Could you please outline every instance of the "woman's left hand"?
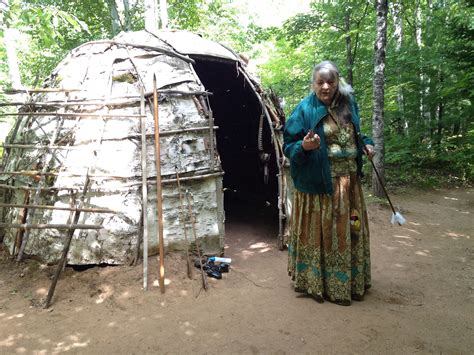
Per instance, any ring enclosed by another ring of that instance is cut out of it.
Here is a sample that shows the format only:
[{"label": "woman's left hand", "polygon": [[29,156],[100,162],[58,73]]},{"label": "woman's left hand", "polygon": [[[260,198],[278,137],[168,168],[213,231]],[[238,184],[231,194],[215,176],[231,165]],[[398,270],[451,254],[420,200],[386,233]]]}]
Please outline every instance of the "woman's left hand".
[{"label": "woman's left hand", "polygon": [[364,146],[364,150],[366,154],[367,155],[369,160],[373,160],[372,159],[375,154],[374,146],[368,144]]}]

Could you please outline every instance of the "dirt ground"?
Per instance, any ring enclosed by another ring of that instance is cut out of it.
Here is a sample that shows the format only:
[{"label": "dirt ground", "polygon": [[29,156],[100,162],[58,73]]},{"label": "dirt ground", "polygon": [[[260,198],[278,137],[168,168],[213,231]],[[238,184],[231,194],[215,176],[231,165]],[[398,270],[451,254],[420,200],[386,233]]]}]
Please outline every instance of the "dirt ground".
[{"label": "dirt ground", "polygon": [[[375,203],[369,205],[371,236],[373,286],[363,302],[354,302],[350,308],[326,302],[321,305],[308,297],[294,292],[286,270],[287,253],[276,248],[276,229],[264,219],[257,224],[242,220],[227,223],[226,256],[232,258],[231,270],[221,280],[209,279],[209,291],[201,290],[199,276],[196,272],[194,280],[187,280],[185,258],[178,254],[167,255],[165,262],[167,282],[165,295],[160,293],[159,287],[153,286],[145,293],[142,288],[142,267],[95,267],[80,272],[68,267],[59,281],[51,308],[46,310],[38,306],[46,295],[54,269],[30,260],[18,267],[3,255],[0,265],[0,353],[52,354],[56,353],[113,354],[175,353],[312,354],[474,354],[474,221],[474,194],[472,188],[410,192],[391,196],[409,222],[402,227],[389,224],[391,212],[388,208]],[[150,257],[151,284],[158,271],[156,257]]]}]

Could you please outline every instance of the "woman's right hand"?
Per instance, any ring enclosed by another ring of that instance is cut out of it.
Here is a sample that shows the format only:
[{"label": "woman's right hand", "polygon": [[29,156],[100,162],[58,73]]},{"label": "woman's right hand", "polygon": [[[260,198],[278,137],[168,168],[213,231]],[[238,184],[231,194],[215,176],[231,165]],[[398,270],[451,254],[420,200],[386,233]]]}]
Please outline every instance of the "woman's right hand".
[{"label": "woman's right hand", "polygon": [[312,150],[319,149],[320,145],[320,139],[319,135],[318,135],[311,130],[309,130],[307,134],[304,138],[302,144],[302,148],[307,151]]}]

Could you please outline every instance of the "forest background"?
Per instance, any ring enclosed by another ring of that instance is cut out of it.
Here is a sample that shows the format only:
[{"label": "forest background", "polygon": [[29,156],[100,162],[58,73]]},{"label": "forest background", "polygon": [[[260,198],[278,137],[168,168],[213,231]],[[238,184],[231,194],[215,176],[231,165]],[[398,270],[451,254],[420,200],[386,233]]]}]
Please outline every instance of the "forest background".
[{"label": "forest background", "polygon": [[[426,186],[471,184],[474,176],[473,84],[474,80],[474,3],[469,0],[397,0],[388,2],[383,130],[385,175],[389,185],[404,186],[408,184]],[[353,86],[361,112],[363,131],[370,134],[373,111],[374,44],[377,33],[375,1],[353,0],[309,1],[260,1],[258,6],[250,0],[167,0],[168,28],[194,31],[207,38],[221,42],[249,58],[251,66],[266,88],[272,88],[282,100],[287,116],[309,90],[311,72],[315,63],[327,59],[335,61],[343,75]],[[111,38],[119,32],[144,29],[146,0],[0,0],[0,84],[3,89],[41,86],[42,82],[69,51],[87,41]],[[5,117],[0,117],[2,138],[11,122]],[[0,103],[12,99],[0,92]],[[0,113],[5,113],[10,109],[0,106]],[[12,58],[12,47],[17,58]]]}]

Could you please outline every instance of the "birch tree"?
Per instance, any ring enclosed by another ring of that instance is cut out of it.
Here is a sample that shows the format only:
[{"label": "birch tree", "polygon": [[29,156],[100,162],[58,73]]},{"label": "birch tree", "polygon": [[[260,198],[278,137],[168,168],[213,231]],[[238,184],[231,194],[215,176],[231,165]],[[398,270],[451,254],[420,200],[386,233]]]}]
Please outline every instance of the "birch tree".
[{"label": "birch tree", "polygon": [[150,32],[155,32],[158,28],[157,23],[158,25],[158,17],[157,4],[156,0],[144,0],[144,11],[145,25],[145,29]]},{"label": "birch tree", "polygon": [[[391,11],[394,25],[393,37],[395,41],[395,54],[398,58],[402,53],[402,46],[404,37],[403,12],[403,3],[399,0],[392,3]],[[407,121],[405,117],[405,103],[403,87],[400,85],[397,90],[397,95],[398,117],[396,128],[397,133],[400,134],[406,133],[405,131],[407,127]],[[403,83],[402,69],[399,65],[396,68],[396,73],[398,84]]]},{"label": "birch tree", "polygon": [[114,35],[118,34],[121,30],[122,27],[121,24],[119,15],[116,2],[115,0],[107,0],[107,3],[109,7],[111,19],[112,34]]},{"label": "birch tree", "polygon": [[168,26],[168,11],[167,0],[160,0],[160,11],[161,27],[162,29],[166,29]]},{"label": "birch tree", "polygon": [[1,17],[0,20],[3,25],[4,29],[4,43],[6,51],[8,67],[9,77],[13,89],[18,89],[22,88],[19,65],[18,62],[16,44],[18,42],[19,36],[18,30],[12,27],[10,23],[4,18],[6,13],[9,9],[9,0],[4,0],[3,3],[4,7],[2,12],[0,14]]},{"label": "birch tree", "polygon": [[[388,0],[375,0],[376,20],[376,33],[374,61],[373,96],[372,132],[375,145],[375,155],[373,159],[374,164],[382,180],[384,179],[384,96],[385,66],[385,56],[387,33],[387,22]],[[373,194],[379,197],[384,197],[383,187],[377,178],[376,174],[373,174],[372,181],[372,190]]]}]

